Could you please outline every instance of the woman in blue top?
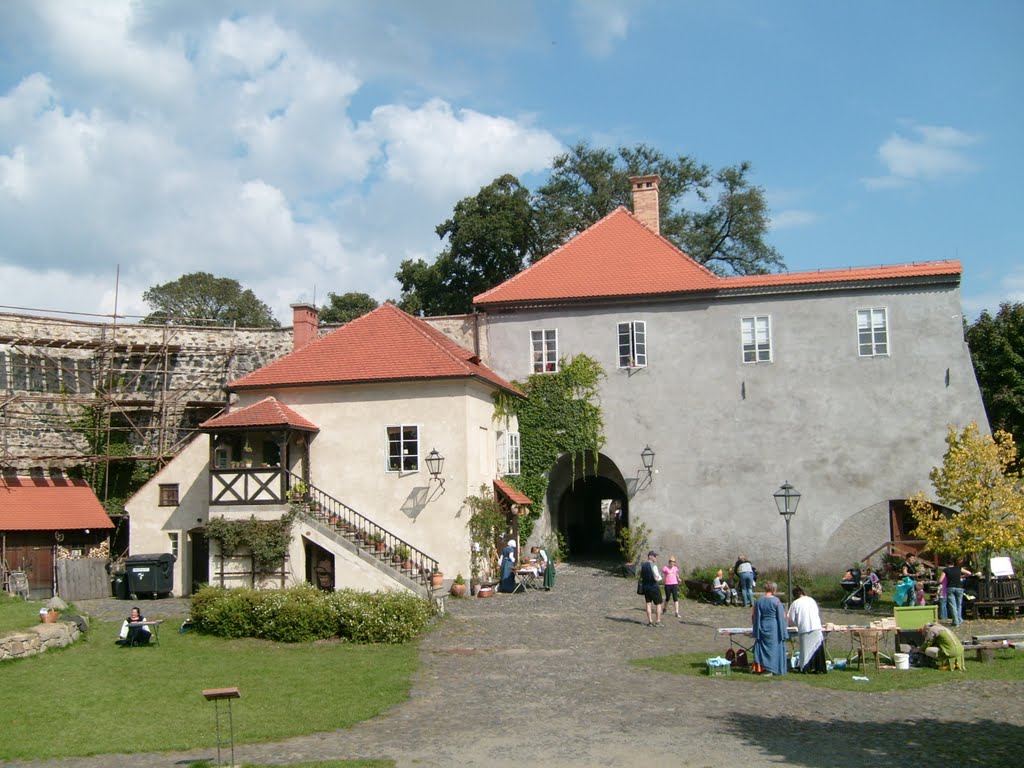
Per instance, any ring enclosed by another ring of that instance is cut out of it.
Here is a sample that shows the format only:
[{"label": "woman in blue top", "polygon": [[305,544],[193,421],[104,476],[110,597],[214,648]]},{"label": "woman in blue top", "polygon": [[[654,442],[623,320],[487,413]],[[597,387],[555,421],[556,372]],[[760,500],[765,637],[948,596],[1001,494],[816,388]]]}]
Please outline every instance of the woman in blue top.
[{"label": "woman in blue top", "polygon": [[789,638],[784,605],[774,594],[778,587],[776,583],[768,581],[765,585],[765,595],[755,602],[752,618],[755,645],[754,649],[755,671],[768,675],[781,675],[786,673],[786,648],[785,641]]}]

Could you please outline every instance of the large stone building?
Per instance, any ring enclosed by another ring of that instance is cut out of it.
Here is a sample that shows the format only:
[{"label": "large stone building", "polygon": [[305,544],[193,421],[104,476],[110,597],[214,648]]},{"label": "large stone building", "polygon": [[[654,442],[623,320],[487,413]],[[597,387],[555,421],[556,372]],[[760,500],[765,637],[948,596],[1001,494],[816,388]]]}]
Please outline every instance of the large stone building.
[{"label": "large stone building", "polygon": [[[573,553],[612,551],[615,525],[642,521],[653,530],[652,545],[680,556],[685,565],[731,563],[742,552],[761,565],[785,563],[785,528],[771,496],[787,480],[803,494],[792,524],[793,560],[804,567],[839,570],[888,541],[909,538],[905,499],[921,490],[930,492],[929,472],[944,456],[947,425],[988,424],[963,331],[959,290],[961,267],[957,261],[721,278],[695,263],[658,233],[657,177],[634,178],[634,215],[622,207],[523,272],[477,297],[492,368],[512,381],[558,369],[560,359],[584,353],[596,359],[608,374],[600,389],[607,439],[593,473],[591,460],[578,465],[574,477],[566,460],[552,467],[542,526],[566,532]],[[640,455],[648,445],[655,454],[653,471],[648,477]]]}]

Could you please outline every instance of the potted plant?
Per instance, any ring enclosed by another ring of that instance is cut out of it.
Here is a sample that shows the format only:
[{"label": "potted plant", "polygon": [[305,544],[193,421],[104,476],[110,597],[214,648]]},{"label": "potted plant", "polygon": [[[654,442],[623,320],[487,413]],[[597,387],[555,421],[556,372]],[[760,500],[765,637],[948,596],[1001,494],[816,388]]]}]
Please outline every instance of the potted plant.
[{"label": "potted plant", "polygon": [[626,576],[636,576],[644,549],[647,545],[650,533],[650,529],[643,523],[639,523],[632,528],[623,527],[617,537],[621,554],[624,560],[623,571]]},{"label": "potted plant", "polygon": [[461,573],[458,573],[453,582],[450,589],[450,592],[453,597],[465,597],[467,590],[467,586]]},{"label": "potted plant", "polygon": [[385,548],[385,542],[384,535],[379,531],[374,531],[369,535],[368,540],[373,546],[374,552],[382,552]]},{"label": "potted plant", "polygon": [[406,544],[398,544],[394,549],[395,556],[398,558],[403,570],[411,571],[413,566],[411,559],[411,550]]},{"label": "potted plant", "polygon": [[436,570],[431,573],[431,588],[440,588],[443,584],[444,575],[442,571]]},{"label": "potted plant", "polygon": [[43,623],[56,623],[61,613],[56,608],[48,608],[45,612],[40,614],[40,618]]}]

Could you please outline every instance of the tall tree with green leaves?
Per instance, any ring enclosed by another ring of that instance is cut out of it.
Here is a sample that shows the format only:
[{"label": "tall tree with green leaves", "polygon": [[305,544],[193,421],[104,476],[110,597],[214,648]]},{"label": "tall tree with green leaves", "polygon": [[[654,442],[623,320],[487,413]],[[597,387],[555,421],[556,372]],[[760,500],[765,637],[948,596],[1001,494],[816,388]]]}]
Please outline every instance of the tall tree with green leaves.
[{"label": "tall tree with green leaves", "polygon": [[1021,492],[1022,475],[1017,466],[1017,455],[1012,434],[998,430],[992,435],[983,435],[975,422],[960,430],[950,425],[946,439],[947,449],[942,466],[933,468],[930,476],[938,503],[953,510],[951,514],[934,506],[922,491],[907,501],[916,522],[915,535],[927,542],[926,549],[937,554],[958,557],[973,555],[977,563],[986,564],[991,554],[1024,551],[1024,496]]},{"label": "tall tree with green leaves", "polygon": [[513,175],[503,175],[481,189],[476,196],[465,198],[456,204],[452,217],[435,228],[439,237],[447,240],[447,246],[433,264],[421,260],[404,260],[395,276],[403,286],[399,306],[409,313],[433,315],[466,313],[472,310],[472,297],[513,276],[523,268],[529,255],[536,250],[537,236],[529,192]]},{"label": "tall tree with green leaves", "polygon": [[319,318],[322,323],[346,323],[372,311],[379,306],[379,302],[367,294],[360,292],[348,292],[344,294],[337,294],[328,292],[328,302],[320,310]]},{"label": "tall tree with green leaves", "polygon": [[[749,182],[750,164],[745,162],[715,171],[687,156],[672,158],[644,144],[620,148],[615,152],[579,143],[554,160],[551,178],[536,191],[535,200],[541,247],[534,257],[542,257],[620,206],[632,208],[631,176],[659,174],[660,233],[697,261],[719,274],[760,274],[785,267],[778,252],[764,240],[770,223],[763,190]],[[686,195],[701,201],[698,209],[688,211],[681,206]]]},{"label": "tall tree with green leaves", "polygon": [[1003,302],[994,318],[987,310],[982,312],[976,322],[967,327],[966,336],[991,428],[1008,431],[1017,438],[1018,450],[1024,450],[1024,304]]},{"label": "tall tree with green leaves", "polygon": [[148,323],[172,322],[193,325],[237,325],[243,327],[279,327],[280,323],[275,319],[269,306],[262,301],[249,289],[244,289],[236,279],[217,277],[204,271],[184,275],[174,281],[151,287],[144,292],[143,299],[154,310],[142,321]]}]

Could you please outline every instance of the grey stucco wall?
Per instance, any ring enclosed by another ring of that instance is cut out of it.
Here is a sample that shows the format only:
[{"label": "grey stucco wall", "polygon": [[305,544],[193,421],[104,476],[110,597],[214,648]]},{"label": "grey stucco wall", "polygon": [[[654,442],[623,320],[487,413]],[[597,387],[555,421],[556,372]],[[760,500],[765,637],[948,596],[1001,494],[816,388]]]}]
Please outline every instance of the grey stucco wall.
[{"label": "grey stucco wall", "polygon": [[[742,551],[759,565],[785,564],[785,527],[771,496],[787,479],[804,495],[791,525],[794,564],[815,569],[833,569],[864,555],[889,538],[888,502],[931,489],[928,473],[943,457],[947,424],[988,426],[962,328],[958,285],[938,282],[928,285],[834,290],[703,300],[490,312],[487,321],[488,364],[510,379],[523,379],[530,374],[530,330],[556,328],[560,357],[585,353],[600,361],[608,375],[601,389],[607,440],[603,454],[625,478],[635,477],[641,466],[640,453],[648,443],[656,452],[654,481],[630,498],[630,518],[647,523],[655,532],[653,544],[683,558],[684,566],[733,561]],[[863,359],[858,355],[856,309],[887,308],[890,355]],[[646,321],[648,366],[638,370],[618,370],[616,324],[630,319]],[[773,361],[746,365],[741,355],[740,318],[755,315],[770,315]]]}]

